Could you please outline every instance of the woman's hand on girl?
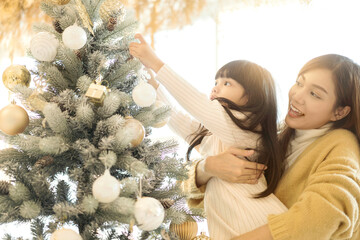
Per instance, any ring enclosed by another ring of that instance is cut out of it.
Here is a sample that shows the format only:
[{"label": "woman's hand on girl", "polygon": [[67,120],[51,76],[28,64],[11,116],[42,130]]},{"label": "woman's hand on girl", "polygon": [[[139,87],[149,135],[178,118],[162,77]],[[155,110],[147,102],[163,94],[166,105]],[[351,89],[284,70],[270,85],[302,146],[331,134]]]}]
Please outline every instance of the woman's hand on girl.
[{"label": "woman's hand on girl", "polygon": [[131,55],[134,57],[138,58],[145,67],[147,67],[151,69],[157,73],[164,64],[157,56],[151,47],[145,40],[141,34],[135,34],[135,36],[134,37],[140,41],[140,43],[136,42],[131,42],[129,46],[129,50]]},{"label": "woman's hand on girl", "polygon": [[222,153],[215,156],[208,157],[205,161],[204,167],[204,171],[208,174],[219,178],[229,182],[255,184],[258,180],[260,176],[266,168],[265,165],[243,159],[240,157],[247,157],[252,155],[254,151],[252,150],[246,150],[235,148],[230,148]]}]

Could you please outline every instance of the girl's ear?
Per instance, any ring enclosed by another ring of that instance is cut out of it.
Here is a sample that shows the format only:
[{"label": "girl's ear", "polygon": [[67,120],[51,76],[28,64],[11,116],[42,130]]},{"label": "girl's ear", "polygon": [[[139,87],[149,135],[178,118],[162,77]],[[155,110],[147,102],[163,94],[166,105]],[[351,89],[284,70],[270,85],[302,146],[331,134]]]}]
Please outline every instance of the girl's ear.
[{"label": "girl's ear", "polygon": [[342,119],[347,116],[350,112],[351,111],[351,107],[350,106],[346,106],[344,107],[338,107],[335,111],[333,117],[332,116],[331,121],[337,121]]}]

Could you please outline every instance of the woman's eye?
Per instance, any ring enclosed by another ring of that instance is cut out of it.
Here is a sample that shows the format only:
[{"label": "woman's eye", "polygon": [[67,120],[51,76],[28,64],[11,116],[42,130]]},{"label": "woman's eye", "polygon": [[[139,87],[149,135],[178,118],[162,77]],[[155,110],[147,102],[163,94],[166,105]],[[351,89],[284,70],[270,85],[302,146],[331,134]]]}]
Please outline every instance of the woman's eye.
[{"label": "woman's eye", "polygon": [[320,96],[315,93],[316,92],[311,91],[310,94],[315,97],[319,99],[320,99]]},{"label": "woman's eye", "polygon": [[303,84],[298,81],[296,81],[296,85],[301,87],[302,85]]}]

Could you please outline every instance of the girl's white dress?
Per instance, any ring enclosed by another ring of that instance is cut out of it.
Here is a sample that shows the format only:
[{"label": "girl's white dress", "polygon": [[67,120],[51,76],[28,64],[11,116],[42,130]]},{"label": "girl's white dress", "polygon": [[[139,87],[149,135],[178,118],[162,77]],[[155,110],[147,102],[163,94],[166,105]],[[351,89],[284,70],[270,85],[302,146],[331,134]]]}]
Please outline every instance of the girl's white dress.
[{"label": "girl's white dress", "polygon": [[[215,100],[211,102],[206,95],[201,93],[178,75],[165,64],[157,74],[156,78],[161,84],[157,91],[158,99],[172,106],[172,114],[170,119],[168,125],[174,132],[185,140],[189,141],[188,136],[197,130],[200,123],[204,125],[213,135],[204,137],[199,149],[201,156],[205,157],[219,154],[230,147],[247,148],[256,149],[259,144],[259,135],[251,132],[243,130],[234,124],[219,102]],[[253,195],[266,190],[266,181],[263,175],[257,184],[248,184],[230,183],[215,177],[211,178],[207,184],[205,194],[204,203],[210,236],[213,240],[226,240],[252,230],[267,223],[267,216],[270,214],[278,214],[288,210],[273,193],[267,197],[258,199],[252,198]],[[166,89],[177,101],[192,117],[176,109],[166,96]],[[238,118],[244,118],[243,114],[236,111],[231,112]]]}]

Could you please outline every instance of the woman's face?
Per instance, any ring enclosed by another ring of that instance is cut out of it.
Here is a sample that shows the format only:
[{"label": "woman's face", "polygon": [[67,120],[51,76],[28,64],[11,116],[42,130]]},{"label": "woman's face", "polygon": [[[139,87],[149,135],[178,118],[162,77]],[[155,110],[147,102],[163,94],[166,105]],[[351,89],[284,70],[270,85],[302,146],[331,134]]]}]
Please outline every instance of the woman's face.
[{"label": "woman's face", "polygon": [[331,71],[326,69],[315,69],[307,72],[300,76],[293,87],[289,90],[289,109],[285,121],[289,127],[296,129],[314,129],[319,128],[328,123],[336,120],[334,107],[336,102],[335,87],[332,77]]},{"label": "woman's face", "polygon": [[245,105],[248,99],[246,95],[245,91],[242,85],[235,80],[231,78],[219,78],[215,80],[215,85],[212,90],[210,96],[210,100],[214,100],[216,98],[224,98],[229,100],[240,106],[241,106]]}]

